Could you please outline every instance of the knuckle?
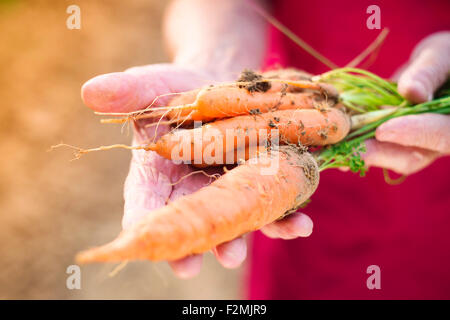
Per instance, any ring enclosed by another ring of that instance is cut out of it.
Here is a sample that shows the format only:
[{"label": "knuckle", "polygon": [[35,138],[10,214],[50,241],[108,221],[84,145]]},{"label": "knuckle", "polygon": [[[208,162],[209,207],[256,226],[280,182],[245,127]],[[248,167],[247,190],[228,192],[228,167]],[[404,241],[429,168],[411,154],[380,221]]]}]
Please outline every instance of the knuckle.
[{"label": "knuckle", "polygon": [[410,153],[408,157],[402,162],[398,169],[398,172],[395,168],[394,171],[402,174],[409,175],[417,172],[421,170],[430,164],[436,157],[436,153],[432,152],[424,152],[416,150]]}]

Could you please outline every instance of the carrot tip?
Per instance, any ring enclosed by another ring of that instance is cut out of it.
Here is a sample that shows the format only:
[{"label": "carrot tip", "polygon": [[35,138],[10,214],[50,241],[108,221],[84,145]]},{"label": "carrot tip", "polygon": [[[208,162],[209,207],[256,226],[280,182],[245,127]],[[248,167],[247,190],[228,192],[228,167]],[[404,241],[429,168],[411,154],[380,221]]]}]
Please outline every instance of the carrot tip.
[{"label": "carrot tip", "polygon": [[81,264],[86,264],[98,262],[113,262],[120,261],[122,260],[117,258],[117,254],[116,250],[120,252],[121,247],[116,245],[115,243],[117,239],[116,240],[103,246],[96,247],[79,252],[75,257],[76,263]]},{"label": "carrot tip", "polygon": [[110,242],[104,245],[85,250],[78,253],[75,257],[75,261],[80,264],[84,264],[100,262],[122,262],[131,258],[139,259],[139,257],[132,249],[137,246],[136,242],[138,240],[133,233],[129,233],[125,232],[120,234],[117,238]]},{"label": "carrot tip", "polygon": [[155,143],[151,143],[149,144],[145,147],[146,152],[147,151],[157,151],[158,147],[157,149],[157,144]]},{"label": "carrot tip", "polygon": [[116,119],[109,118],[111,119],[100,119],[100,123],[105,124],[120,124],[125,122],[129,119],[125,118],[122,118]]},{"label": "carrot tip", "polygon": [[85,264],[89,263],[94,262],[96,261],[95,256],[96,258],[95,252],[93,255],[93,249],[91,250],[86,250],[79,253],[75,256],[75,260],[77,264]]}]

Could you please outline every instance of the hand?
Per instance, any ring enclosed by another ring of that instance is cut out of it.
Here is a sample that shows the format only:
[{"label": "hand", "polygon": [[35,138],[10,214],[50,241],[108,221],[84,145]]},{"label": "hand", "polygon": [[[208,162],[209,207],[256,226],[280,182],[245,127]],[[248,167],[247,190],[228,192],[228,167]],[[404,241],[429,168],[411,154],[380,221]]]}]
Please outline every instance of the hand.
[{"label": "hand", "polygon": [[[450,154],[450,116],[437,114],[423,114],[406,116],[392,119],[379,126],[376,131],[375,139],[366,141],[367,151],[364,156],[365,161],[368,166],[375,166],[390,169],[398,173],[407,175],[417,172],[430,164],[439,157]],[[412,53],[410,61],[401,73],[398,82],[398,90],[406,98],[412,102],[419,103],[431,100],[435,91],[446,81],[450,71],[450,32],[441,32],[432,35],[422,40]]]},{"label": "hand", "polygon": [[[86,105],[95,111],[104,112],[129,112],[143,109],[153,102],[156,97],[170,93],[181,92],[197,88],[207,83],[211,83],[212,75],[199,73],[169,64],[162,64],[131,68],[123,72],[107,74],[96,77],[85,83],[82,89],[82,97]],[[126,229],[151,211],[165,205],[168,201],[172,201],[181,196],[194,192],[209,183],[210,179],[206,176],[201,174],[194,174],[182,180],[179,180],[196,169],[184,164],[176,165],[171,161],[163,158],[153,152],[146,152],[142,150],[133,150],[133,155],[128,176],[125,183],[124,190],[125,205],[122,226]],[[292,239],[300,236],[305,237],[311,235],[313,224],[309,217],[301,213],[294,213],[284,219],[265,226],[261,231],[270,237],[275,238]],[[246,241],[242,237],[218,246],[212,251],[219,262],[226,268],[233,268],[238,266],[246,259]],[[202,261],[202,255],[194,255],[175,261],[169,262],[175,274],[182,278],[189,278],[199,273]],[[168,126],[160,125],[156,133],[154,127],[144,128],[152,120],[140,120],[136,121],[133,144],[142,144],[171,130]],[[168,97],[162,97],[153,105],[157,106],[167,104]]]}]

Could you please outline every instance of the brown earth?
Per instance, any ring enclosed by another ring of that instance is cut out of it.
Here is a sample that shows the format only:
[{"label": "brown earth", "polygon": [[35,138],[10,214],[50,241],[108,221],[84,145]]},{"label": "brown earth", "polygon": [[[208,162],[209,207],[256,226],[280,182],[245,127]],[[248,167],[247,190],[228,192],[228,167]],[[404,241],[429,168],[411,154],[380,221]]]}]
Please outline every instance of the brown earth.
[{"label": "brown earth", "polygon": [[166,1],[161,0],[103,1],[76,0],[81,9],[81,30],[66,29],[67,7],[74,1],[34,1],[0,0],[0,96],[1,100],[0,115],[0,245],[0,298],[41,299],[154,299],[217,299],[238,298],[240,286],[238,281],[242,271],[223,270],[208,253],[201,275],[191,280],[177,280],[165,263],[138,262],[129,264],[113,278],[107,276],[115,265],[98,265],[82,267],[82,290],[67,290],[66,285],[66,268],[73,263],[74,254],[81,249],[104,243],[114,238],[120,230],[122,206],[122,185],[128,169],[129,152],[121,150],[93,153],[71,163],[72,153],[66,150],[47,152],[48,147],[62,141],[75,145],[88,147],[118,143],[129,143],[131,136],[120,132],[119,126],[99,124],[99,118],[81,104],[80,89],[83,82],[98,74],[119,71],[131,66],[167,61],[160,34],[161,17]]}]

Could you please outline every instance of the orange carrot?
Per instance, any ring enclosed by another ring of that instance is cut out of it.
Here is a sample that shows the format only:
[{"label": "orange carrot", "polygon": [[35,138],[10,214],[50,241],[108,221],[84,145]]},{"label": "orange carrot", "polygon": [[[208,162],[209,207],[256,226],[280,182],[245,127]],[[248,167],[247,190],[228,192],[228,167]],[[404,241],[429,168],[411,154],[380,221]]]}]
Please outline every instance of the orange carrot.
[{"label": "orange carrot", "polygon": [[[202,121],[206,122],[212,120],[199,114],[195,108],[178,108],[171,110],[163,110],[153,111],[149,108],[150,113],[139,113],[131,115],[130,117],[136,120],[140,119],[155,118],[167,116],[170,119],[176,119],[180,121],[185,121],[187,124],[191,121]],[[191,104],[195,102],[197,96],[201,89],[195,89],[193,90],[184,92],[177,94],[175,94],[168,104],[168,107],[182,105]],[[126,122],[129,118],[115,118],[111,119],[102,119],[102,123],[122,123]],[[176,124],[176,121],[172,122]]]},{"label": "orange carrot", "polygon": [[242,162],[251,158],[257,157],[261,152],[266,152],[268,148],[265,146],[251,145],[246,147],[245,147],[234,150],[231,150],[223,154],[223,156],[217,159],[213,158],[210,162],[197,163],[193,162],[192,165],[197,168],[205,168],[211,166],[218,166],[226,164],[237,164]]},{"label": "orange carrot", "polygon": [[[279,110],[301,108],[313,108],[316,104],[312,99],[319,100],[325,97],[318,91],[322,91],[322,86],[311,82],[311,75],[299,70],[289,68],[287,69],[281,69],[265,72],[260,75],[250,70],[244,70],[236,83],[206,87],[197,92],[196,100],[190,97],[192,105],[199,114],[205,115],[209,114],[216,119],[238,115],[251,114],[252,112],[259,112],[263,113],[274,109]],[[301,87],[275,81],[276,79],[281,80],[292,80],[302,84]],[[175,98],[169,104],[173,106],[186,104]],[[311,90],[305,94],[296,96],[291,93],[298,93],[306,90],[311,89],[316,91],[311,92]],[[262,93],[272,93],[270,95]]]},{"label": "orange carrot", "polygon": [[313,75],[304,71],[294,68],[281,68],[283,69],[279,69],[269,70],[262,73],[263,78],[272,79],[282,79],[297,80],[301,80],[310,81],[313,76]]},{"label": "orange carrot", "polygon": [[[307,81],[311,81],[312,75],[303,71],[292,68],[287,68],[285,69],[280,69],[270,70],[262,73],[262,77],[266,79],[279,79],[292,80]],[[301,92],[305,90],[298,87],[275,82],[272,81],[270,91],[281,91],[281,89],[285,90],[288,92]]]},{"label": "orange carrot", "polygon": [[[140,222],[122,231],[118,238],[108,244],[79,253],[77,257],[77,263],[106,262],[115,262],[139,259],[158,260],[176,260],[191,254],[203,253],[222,243],[229,241],[245,233],[259,229],[265,225],[274,221],[290,210],[297,207],[310,197],[318,186],[319,176],[317,164],[311,155],[291,146],[281,146],[280,150],[261,154],[258,162],[249,161],[231,170],[209,185],[192,194],[179,198],[163,207],[148,213]],[[277,168],[272,174],[264,174],[264,170],[270,167]]]},{"label": "orange carrot", "polygon": [[343,111],[334,108],[318,109],[282,110],[252,116],[240,116],[228,119],[220,120],[210,123],[198,128],[171,132],[161,137],[157,142],[146,147],[147,150],[155,151],[165,158],[200,164],[222,159],[222,155],[234,150],[257,145],[261,146],[266,144],[272,129],[278,129],[280,143],[288,143],[321,146],[336,143],[343,139],[348,133],[350,129],[350,119]]},{"label": "orange carrot", "polygon": [[[243,71],[242,72],[237,82],[250,82],[250,88],[253,84],[267,80],[271,80],[275,79],[288,80],[301,81],[312,84],[311,81],[312,75],[294,68],[288,68],[284,69],[279,69],[267,71],[260,74],[248,69]],[[270,86],[266,92],[278,92],[282,91],[291,92],[301,92],[305,90],[305,88],[300,88],[300,87],[274,81],[270,81]],[[309,87],[309,89],[318,89]]]},{"label": "orange carrot", "polygon": [[[182,122],[189,123],[193,121],[199,121],[208,122],[213,119],[204,116],[200,114],[198,110],[193,107],[187,108],[170,110],[167,116],[170,120],[175,120],[178,122]],[[174,98],[170,100],[168,106],[176,106],[180,105],[191,104],[195,102],[197,96],[201,89],[195,89],[175,96]]]},{"label": "orange carrot", "polygon": [[[300,109],[313,108],[327,99],[330,105],[336,100],[332,93],[321,84],[314,83],[302,72],[292,69],[282,70],[275,72],[268,73],[268,79],[250,70],[244,70],[237,82],[219,84],[185,92],[174,96],[168,106],[151,109],[149,113],[133,115],[133,119],[154,118],[166,116],[171,120],[163,123],[189,124],[193,121],[199,121],[208,122],[214,119],[219,119],[241,115],[263,113],[275,110]],[[116,123],[125,122],[127,118],[122,119],[112,119],[102,120],[106,123]]]},{"label": "orange carrot", "polygon": [[[268,91],[266,92],[249,92],[245,89],[231,86],[224,86],[200,90],[195,98],[193,97],[194,91],[188,91],[186,96],[181,95],[179,99],[175,98],[171,101],[168,107],[176,107],[172,110],[165,111],[161,110],[135,117],[136,119],[149,117],[153,118],[165,115],[175,123],[182,123],[187,124],[196,121],[208,122],[214,119],[218,119],[242,115],[254,114],[258,114],[276,110],[299,109],[313,109],[325,101],[318,93],[308,92],[297,93]],[[176,105],[181,101],[189,101],[188,98],[195,99],[193,102],[182,105]]]},{"label": "orange carrot", "polygon": [[214,88],[201,90],[197,96],[195,101],[192,105],[201,115],[212,118],[223,118],[256,113],[264,113],[273,110],[281,110],[301,108],[312,108],[319,103],[315,102],[313,94],[309,94],[274,92],[248,92],[245,88],[231,87],[218,87]]},{"label": "orange carrot", "polygon": [[[249,70],[244,70],[237,82],[220,84],[203,88],[198,91],[194,90],[175,98],[170,102],[170,106],[174,107],[169,118],[174,119],[173,115],[183,115],[176,117],[178,121],[182,119],[191,120],[207,120],[224,118],[255,113],[263,113],[273,110],[281,110],[303,108],[312,108],[325,99],[335,100],[337,94],[333,89],[317,83],[313,83],[305,73],[294,69],[281,69],[263,76]],[[182,101],[192,101],[189,103],[182,103]]]}]

